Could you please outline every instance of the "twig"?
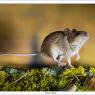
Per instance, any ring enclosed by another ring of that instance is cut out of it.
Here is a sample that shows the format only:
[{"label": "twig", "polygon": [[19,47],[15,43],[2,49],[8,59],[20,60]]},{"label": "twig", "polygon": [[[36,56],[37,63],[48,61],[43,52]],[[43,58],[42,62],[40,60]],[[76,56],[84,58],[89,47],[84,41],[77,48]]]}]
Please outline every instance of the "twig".
[{"label": "twig", "polygon": [[16,83],[28,74],[30,72],[26,73],[19,78],[12,83]]}]

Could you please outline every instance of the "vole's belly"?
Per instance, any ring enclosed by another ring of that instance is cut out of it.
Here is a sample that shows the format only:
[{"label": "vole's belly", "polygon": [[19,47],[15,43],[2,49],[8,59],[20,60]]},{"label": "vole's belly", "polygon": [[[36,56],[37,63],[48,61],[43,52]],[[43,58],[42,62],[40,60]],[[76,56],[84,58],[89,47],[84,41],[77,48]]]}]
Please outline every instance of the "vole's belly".
[{"label": "vole's belly", "polygon": [[51,50],[51,54],[53,58],[57,58],[59,55],[63,55],[63,51],[59,49],[61,48],[58,47],[53,47]]},{"label": "vole's belly", "polygon": [[78,53],[78,50],[76,49],[74,50],[70,49],[69,53],[68,51],[68,56],[71,57],[72,57]]}]

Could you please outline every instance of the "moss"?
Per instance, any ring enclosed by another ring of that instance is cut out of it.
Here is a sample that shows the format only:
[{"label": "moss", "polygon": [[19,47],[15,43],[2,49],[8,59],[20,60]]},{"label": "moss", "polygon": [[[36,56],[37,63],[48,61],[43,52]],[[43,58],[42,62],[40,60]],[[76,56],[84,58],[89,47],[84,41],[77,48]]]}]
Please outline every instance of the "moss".
[{"label": "moss", "polygon": [[[77,68],[65,69],[67,70],[63,71],[60,73],[56,72],[60,69],[56,68],[48,68],[36,69],[26,70],[28,71],[24,72],[28,74],[19,80],[20,81],[14,82],[21,77],[24,73],[22,74],[18,74],[18,72],[12,73],[8,73],[6,72],[2,69],[1,68],[0,75],[0,90],[3,91],[56,91],[62,89],[63,89],[73,83],[76,84],[78,92],[79,91],[89,91],[89,89],[85,87],[83,83],[84,83],[85,79],[89,76],[86,75],[84,67],[80,66]],[[95,69],[94,67],[90,67],[90,73],[95,74]]]},{"label": "moss", "polygon": [[95,68],[94,67],[90,67],[90,72],[91,74],[95,74]]}]

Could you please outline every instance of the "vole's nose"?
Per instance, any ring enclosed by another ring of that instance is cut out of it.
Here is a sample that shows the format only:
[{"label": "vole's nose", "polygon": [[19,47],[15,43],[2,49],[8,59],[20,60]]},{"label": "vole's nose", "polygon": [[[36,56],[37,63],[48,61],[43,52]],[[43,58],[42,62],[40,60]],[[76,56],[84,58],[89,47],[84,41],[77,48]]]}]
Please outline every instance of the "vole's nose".
[{"label": "vole's nose", "polygon": [[88,32],[85,32],[83,33],[84,39],[89,39],[89,33]]},{"label": "vole's nose", "polygon": [[89,33],[87,32],[82,33],[85,35],[83,36],[89,37]]}]

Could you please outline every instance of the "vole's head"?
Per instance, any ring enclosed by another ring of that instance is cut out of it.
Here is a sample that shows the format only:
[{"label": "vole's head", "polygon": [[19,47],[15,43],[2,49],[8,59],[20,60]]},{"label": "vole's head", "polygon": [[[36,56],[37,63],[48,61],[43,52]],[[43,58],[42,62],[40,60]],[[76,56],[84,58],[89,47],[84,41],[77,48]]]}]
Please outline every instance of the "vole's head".
[{"label": "vole's head", "polygon": [[78,31],[75,29],[71,30],[69,29],[65,29],[65,32],[67,32],[67,38],[70,44],[76,45],[83,44],[89,39],[89,34],[87,32],[83,31]]}]

